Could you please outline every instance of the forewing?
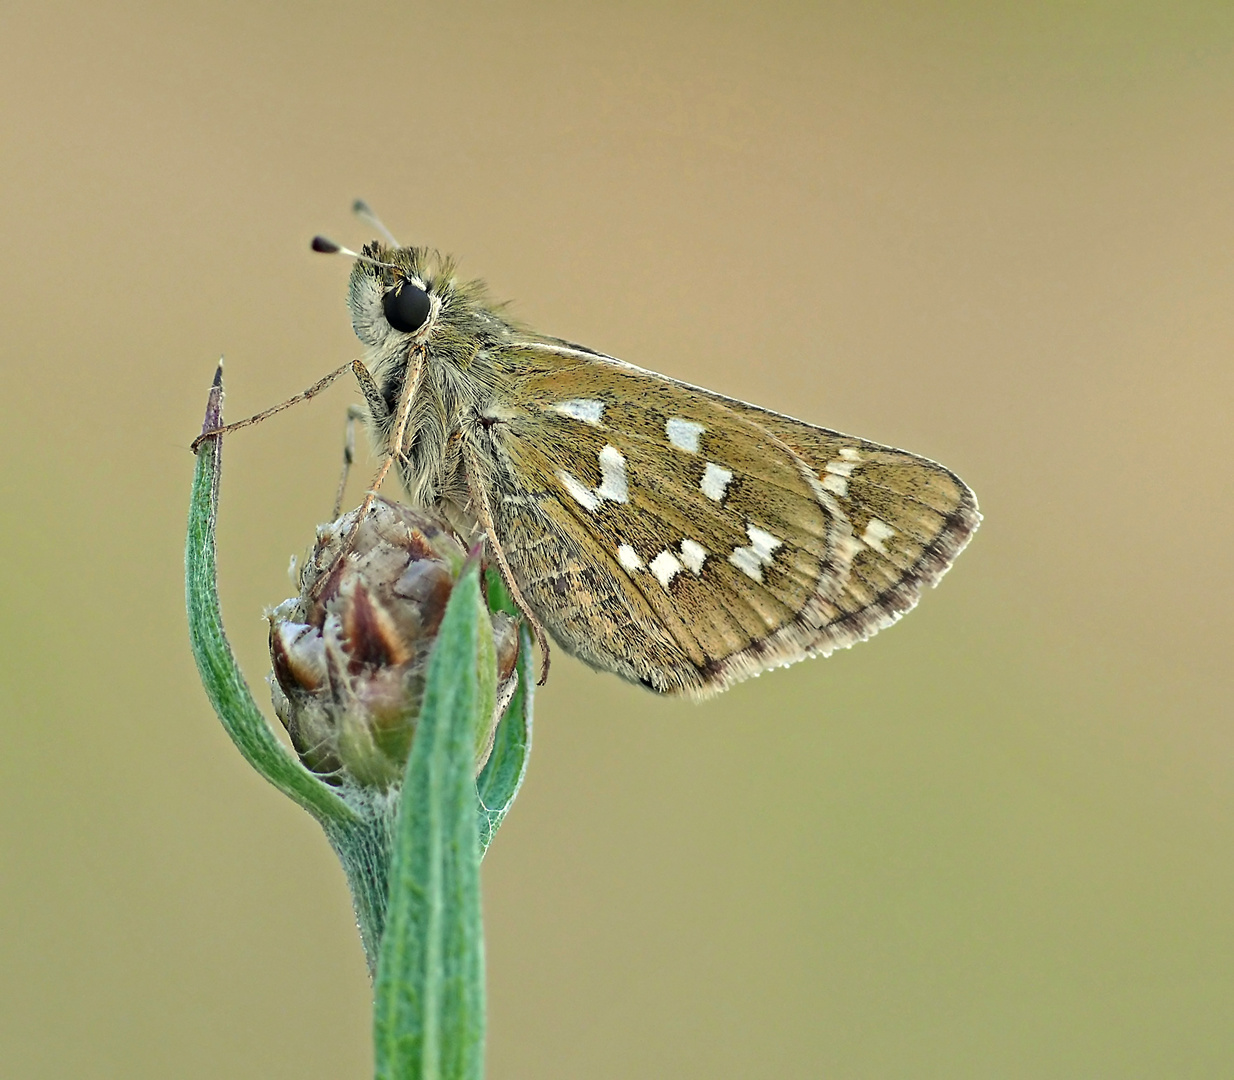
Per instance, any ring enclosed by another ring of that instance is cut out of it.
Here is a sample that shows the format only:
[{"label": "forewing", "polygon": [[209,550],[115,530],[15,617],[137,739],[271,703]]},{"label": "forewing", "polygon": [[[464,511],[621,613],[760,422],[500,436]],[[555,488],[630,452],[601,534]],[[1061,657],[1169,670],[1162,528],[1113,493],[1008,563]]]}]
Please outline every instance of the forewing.
[{"label": "forewing", "polygon": [[493,428],[492,467],[503,472],[494,513],[499,538],[528,601],[567,652],[664,692],[706,696],[754,673],[865,638],[912,606],[925,582],[936,581],[976,525],[975,503],[964,484],[930,461],[799,422],[605,358],[564,346],[530,343],[498,353],[496,373],[503,387],[501,423]]}]

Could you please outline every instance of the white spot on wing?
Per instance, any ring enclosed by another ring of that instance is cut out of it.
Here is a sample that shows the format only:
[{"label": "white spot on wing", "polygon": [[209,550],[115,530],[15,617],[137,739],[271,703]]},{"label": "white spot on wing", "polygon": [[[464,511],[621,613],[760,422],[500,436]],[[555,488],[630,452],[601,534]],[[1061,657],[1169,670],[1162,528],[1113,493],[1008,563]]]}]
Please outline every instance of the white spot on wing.
[{"label": "white spot on wing", "polygon": [[823,490],[840,497],[845,497],[848,493],[848,479],[859,466],[859,454],[850,448],[843,448],[839,451],[841,457],[827,462],[824,467],[824,475],[821,481],[821,486]]},{"label": "white spot on wing", "polygon": [[605,403],[592,399],[571,399],[551,405],[552,409],[562,415],[595,426],[599,426],[601,422]]},{"label": "white spot on wing", "polygon": [[758,557],[766,562],[770,562],[774,551],[782,545],[782,541],[773,535],[751,524],[747,524],[747,534],[751,540],[753,549]]},{"label": "white spot on wing", "polygon": [[572,498],[589,512],[593,512],[598,508],[600,501],[599,496],[579,481],[571,474],[563,470],[559,470],[557,476]]},{"label": "white spot on wing", "polygon": [[614,446],[606,445],[598,454],[602,480],[598,488],[590,489],[571,474],[563,470],[557,471],[557,476],[570,496],[588,512],[595,512],[603,500],[624,503],[628,502],[628,487],[624,456]]},{"label": "white spot on wing", "polygon": [[750,549],[746,547],[735,548],[728,561],[754,580],[761,583],[763,579],[761,565]]},{"label": "white spot on wing", "polygon": [[670,443],[674,446],[687,452],[694,454],[699,453],[700,436],[706,430],[703,424],[677,417],[672,417],[667,420],[666,427],[666,434]]},{"label": "white spot on wing", "polygon": [[702,568],[708,553],[701,545],[691,539],[684,539],[680,546],[682,560],[687,568],[697,575],[701,574]]},{"label": "white spot on wing", "polygon": [[621,566],[628,571],[633,572],[642,569],[644,565],[634,548],[628,544],[622,544],[618,549],[617,554],[618,560]]},{"label": "white spot on wing", "polygon": [[613,446],[607,445],[599,452],[599,460],[602,472],[602,484],[596,491],[597,498],[623,503],[628,502],[628,491],[624,456]]},{"label": "white spot on wing", "polygon": [[682,565],[669,551],[663,550],[650,562],[649,567],[662,586],[667,589],[674,576],[681,571]]},{"label": "white spot on wing", "polygon": [[896,530],[879,519],[871,517],[863,533],[861,539],[864,544],[884,555],[888,554],[884,542],[896,534]]},{"label": "white spot on wing", "polygon": [[700,484],[700,488],[704,495],[717,502],[721,502],[724,498],[728,487],[733,477],[732,472],[708,461],[705,468]]},{"label": "white spot on wing", "polygon": [[753,525],[748,523],[746,529],[751,545],[735,548],[729,558],[730,562],[752,579],[761,583],[763,579],[762,567],[772,564],[775,552],[784,542],[771,534]]}]

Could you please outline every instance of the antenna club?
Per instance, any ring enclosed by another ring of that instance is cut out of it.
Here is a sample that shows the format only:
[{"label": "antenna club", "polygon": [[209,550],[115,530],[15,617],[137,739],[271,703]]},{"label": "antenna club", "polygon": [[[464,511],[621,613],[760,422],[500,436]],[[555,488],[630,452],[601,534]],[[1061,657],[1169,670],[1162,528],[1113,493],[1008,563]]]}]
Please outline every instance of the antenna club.
[{"label": "antenna club", "polygon": [[313,236],[311,243],[311,248],[314,252],[329,254],[339,253],[342,249],[338,244],[321,235]]},{"label": "antenna club", "polygon": [[353,213],[363,221],[375,227],[389,245],[394,248],[402,247],[391,232],[377,216],[367,202],[362,199],[354,199],[352,206]]}]

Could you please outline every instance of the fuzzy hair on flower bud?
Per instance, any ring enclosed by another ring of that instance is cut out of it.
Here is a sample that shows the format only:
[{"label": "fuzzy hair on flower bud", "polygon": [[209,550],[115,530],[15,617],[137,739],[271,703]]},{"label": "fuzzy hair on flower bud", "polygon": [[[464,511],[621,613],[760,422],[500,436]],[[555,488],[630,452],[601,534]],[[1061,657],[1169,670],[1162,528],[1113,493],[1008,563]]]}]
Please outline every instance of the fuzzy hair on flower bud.
[{"label": "fuzzy hair on flower bud", "polygon": [[[269,612],[273,705],[304,765],[339,786],[387,789],[400,783],[412,743],[424,693],[428,659],[452,591],[468,555],[442,518],[378,498],[356,529],[357,510],[319,528],[316,543],[299,576],[300,593]],[[497,658],[497,703],[487,731],[477,733],[477,774],[488,759],[496,726],[516,687],[519,640],[516,622],[500,611],[490,613]],[[355,534],[345,555],[339,557],[354,529]]]}]

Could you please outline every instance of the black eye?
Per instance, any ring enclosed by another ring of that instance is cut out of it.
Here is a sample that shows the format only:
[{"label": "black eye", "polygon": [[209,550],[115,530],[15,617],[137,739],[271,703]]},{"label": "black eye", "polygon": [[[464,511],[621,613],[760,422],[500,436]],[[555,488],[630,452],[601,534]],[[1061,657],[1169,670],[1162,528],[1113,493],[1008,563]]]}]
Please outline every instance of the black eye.
[{"label": "black eye", "polygon": [[409,282],[403,282],[400,286],[385,293],[382,300],[383,311],[388,322],[395,330],[405,333],[413,333],[421,328],[428,317],[431,306],[428,294],[423,290]]}]

